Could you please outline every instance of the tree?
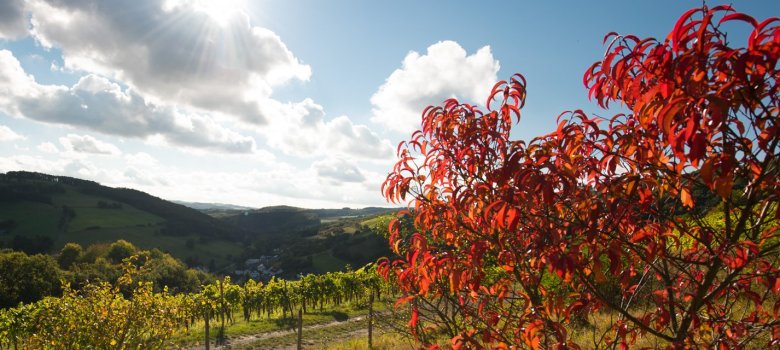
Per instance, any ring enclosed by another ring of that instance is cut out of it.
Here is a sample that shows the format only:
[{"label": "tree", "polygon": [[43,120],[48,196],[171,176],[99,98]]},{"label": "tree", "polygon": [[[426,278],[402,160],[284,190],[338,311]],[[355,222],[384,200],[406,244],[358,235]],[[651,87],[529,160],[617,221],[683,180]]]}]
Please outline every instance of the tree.
[{"label": "tree", "polygon": [[[496,84],[486,103],[487,111],[451,99],[423,111],[422,128],[399,146],[399,159],[383,186],[383,195],[394,203],[407,203],[414,218],[414,230],[408,235],[398,220],[389,224],[391,246],[400,259],[383,261],[378,270],[387,278],[395,280],[412,309],[409,325],[422,343],[430,343],[431,324],[452,337],[453,347],[522,345],[533,348],[580,347],[572,342],[571,323],[578,314],[606,309],[618,315],[610,332],[594,339],[594,347],[631,345],[642,335],[674,348],[687,347],[740,348],[751,342],[772,347],[780,343],[779,301],[780,290],[778,212],[780,168],[780,106],[777,63],[780,56],[780,31],[775,18],[760,22],[727,6],[703,7],[684,13],[665,41],[610,34],[607,54],[587,71],[584,78],[590,96],[604,108],[617,101],[630,112],[609,118],[590,117],[580,110],[560,114],[557,130],[527,142],[509,140],[510,129],[525,101],[526,83],[521,74]],[[732,48],[721,28],[724,22],[745,21],[752,29],[744,48]],[[717,198],[715,207],[705,207],[694,191]]]},{"label": "tree", "polygon": [[67,243],[61,250],[59,255],[57,258],[58,263],[61,268],[66,270],[70,268],[81,256],[83,252],[81,245],[74,243]]},{"label": "tree", "polygon": [[45,254],[53,247],[53,241],[50,237],[46,236],[37,235],[33,237],[14,235],[14,236],[11,242],[11,248],[15,250],[24,252],[31,255],[34,254]]},{"label": "tree", "polygon": [[107,254],[108,259],[115,264],[118,264],[122,262],[122,260],[131,256],[136,253],[137,249],[133,244],[127,241],[121,239],[111,244],[109,250]]},{"label": "tree", "polygon": [[38,254],[29,256],[21,252],[0,252],[0,308],[15,306],[20,302],[27,303],[36,301],[46,296],[60,294],[60,272],[54,259],[49,256]]}]

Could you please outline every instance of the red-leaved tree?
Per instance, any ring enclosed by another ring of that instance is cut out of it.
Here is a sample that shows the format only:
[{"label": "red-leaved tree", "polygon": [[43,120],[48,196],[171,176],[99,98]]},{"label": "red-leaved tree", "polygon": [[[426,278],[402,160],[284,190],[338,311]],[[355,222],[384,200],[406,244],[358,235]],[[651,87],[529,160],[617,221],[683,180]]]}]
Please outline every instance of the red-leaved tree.
[{"label": "red-leaved tree", "polygon": [[[388,200],[409,205],[406,215],[414,221],[410,231],[402,219],[390,223],[390,245],[400,258],[380,264],[380,273],[396,282],[404,294],[398,302],[411,304],[410,328],[423,345],[432,345],[445,334],[455,348],[505,348],[513,345],[530,348],[629,347],[643,337],[645,346],[670,347],[741,348],[747,346],[780,346],[780,242],[778,202],[780,198],[780,119],[779,80],[780,30],[776,17],[761,22],[728,6],[702,7],[685,12],[665,40],[608,34],[608,51],[583,77],[590,96],[606,109],[611,101],[630,111],[610,118],[590,117],[580,110],[561,114],[556,131],[527,142],[510,140],[510,127],[519,119],[526,93],[525,80],[519,74],[494,86],[484,109],[451,99],[423,111],[422,127],[398,147],[398,161],[381,189]],[[594,332],[590,344],[576,344],[572,331],[591,329],[586,325],[599,312],[615,316],[603,332]],[[742,48],[734,48],[721,30],[724,22],[745,22],[752,30]]]}]

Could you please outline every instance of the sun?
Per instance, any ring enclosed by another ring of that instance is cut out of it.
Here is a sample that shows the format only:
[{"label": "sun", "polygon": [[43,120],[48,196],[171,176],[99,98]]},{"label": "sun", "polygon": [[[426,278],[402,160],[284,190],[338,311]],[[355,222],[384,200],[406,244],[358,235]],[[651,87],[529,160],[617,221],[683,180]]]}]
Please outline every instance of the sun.
[{"label": "sun", "polygon": [[195,10],[207,14],[215,22],[221,26],[227,26],[233,20],[234,16],[244,11],[246,5],[244,0],[196,0],[193,5]]}]

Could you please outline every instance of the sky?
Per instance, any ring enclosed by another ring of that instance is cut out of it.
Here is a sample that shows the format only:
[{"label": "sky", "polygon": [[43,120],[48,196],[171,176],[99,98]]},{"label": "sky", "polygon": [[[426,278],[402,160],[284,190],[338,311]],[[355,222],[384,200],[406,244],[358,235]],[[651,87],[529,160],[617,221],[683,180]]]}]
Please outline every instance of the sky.
[{"label": "sky", "polygon": [[[93,180],[109,186],[134,188],[168,200],[233,204],[254,207],[285,205],[313,208],[392,206],[381,197],[380,186],[395,161],[395,147],[419,127],[421,110],[451,97],[482,106],[494,82],[520,72],[527,78],[528,97],[520,123],[513,128],[512,138],[526,140],[555,129],[555,118],[563,111],[581,108],[592,114],[609,115],[589,101],[581,79],[585,70],[605,53],[602,39],[607,32],[664,38],[684,11],[701,5],[701,1],[400,1],[134,0],[0,0],[0,172],[26,170]],[[736,9],[761,19],[780,15],[780,1],[731,1]],[[743,37],[746,28],[733,29]]]}]

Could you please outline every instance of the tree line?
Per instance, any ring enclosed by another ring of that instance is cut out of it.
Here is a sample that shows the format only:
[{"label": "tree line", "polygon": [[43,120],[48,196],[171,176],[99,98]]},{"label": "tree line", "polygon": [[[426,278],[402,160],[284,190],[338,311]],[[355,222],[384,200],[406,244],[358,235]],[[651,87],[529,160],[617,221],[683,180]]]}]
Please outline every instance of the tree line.
[{"label": "tree line", "polygon": [[192,292],[199,290],[200,286],[214,281],[215,277],[202,271],[191,269],[175,258],[157,249],[143,250],[124,240],[120,240],[110,244],[93,244],[85,248],[75,243],[67,243],[56,256],[37,254],[29,255],[23,252],[0,250],[0,308],[12,307],[22,303],[31,303],[48,296],[60,296],[67,291],[62,288],[62,281],[68,284],[70,289],[78,291],[90,284],[104,282],[114,285],[121,276],[123,259],[136,255],[138,260],[147,266],[137,278],[151,283],[155,291],[159,291],[166,287],[173,293]]}]

